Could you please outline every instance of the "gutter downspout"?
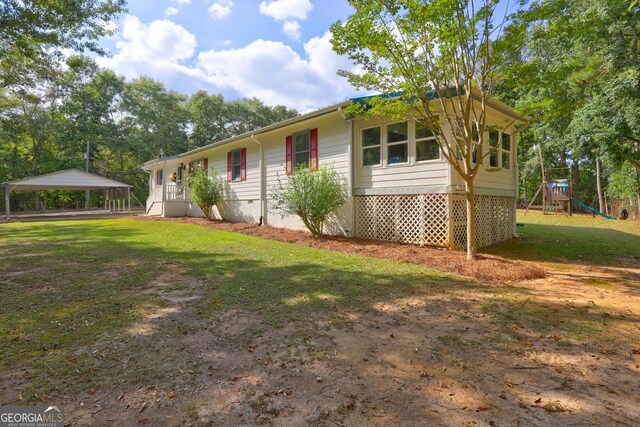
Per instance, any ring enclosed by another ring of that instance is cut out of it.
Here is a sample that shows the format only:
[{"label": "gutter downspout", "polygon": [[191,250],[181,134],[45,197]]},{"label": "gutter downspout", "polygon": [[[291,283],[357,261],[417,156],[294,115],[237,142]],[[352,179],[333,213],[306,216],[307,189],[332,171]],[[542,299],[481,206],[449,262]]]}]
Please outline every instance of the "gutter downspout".
[{"label": "gutter downspout", "polygon": [[267,225],[267,212],[268,214],[266,199],[266,191],[264,179],[265,175],[264,166],[264,153],[263,144],[257,140],[253,133],[250,137],[253,142],[259,146],[259,169],[260,201],[260,208],[261,218],[260,225]]},{"label": "gutter downspout", "polygon": [[348,147],[349,169],[347,187],[348,185],[348,193],[350,201],[350,230],[346,230],[347,237],[356,237],[356,229],[355,217],[356,213],[354,189],[355,176],[354,175],[355,166],[354,143],[354,134],[355,122],[345,115],[342,107],[338,107],[337,112],[348,124],[347,134],[348,142]]}]

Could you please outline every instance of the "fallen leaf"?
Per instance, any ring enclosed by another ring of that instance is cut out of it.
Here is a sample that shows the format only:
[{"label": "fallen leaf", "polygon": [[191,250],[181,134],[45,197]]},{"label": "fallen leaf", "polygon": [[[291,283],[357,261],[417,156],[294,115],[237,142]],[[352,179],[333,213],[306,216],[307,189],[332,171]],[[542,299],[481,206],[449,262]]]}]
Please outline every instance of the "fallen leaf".
[{"label": "fallen leaf", "polygon": [[93,388],[89,388],[87,391],[88,394],[90,395],[94,395],[96,391],[95,388],[91,387]]},{"label": "fallen leaf", "polygon": [[553,401],[555,402],[550,402],[542,406],[542,409],[544,409],[549,412],[556,413],[565,412],[568,410],[558,401]]},{"label": "fallen leaf", "polygon": [[148,401],[146,402],[144,402],[141,407],[139,411],[139,413],[141,413],[148,407],[149,403]]},{"label": "fallen leaf", "polygon": [[173,398],[175,397],[175,393],[174,391],[170,391],[172,392],[168,393],[166,397],[169,398]]},{"label": "fallen leaf", "polygon": [[542,398],[539,398],[535,400],[535,403],[540,403],[542,400]]},{"label": "fallen leaf", "polygon": [[142,418],[137,420],[138,424],[145,425],[143,424],[147,424],[149,423],[149,419],[147,418]]}]

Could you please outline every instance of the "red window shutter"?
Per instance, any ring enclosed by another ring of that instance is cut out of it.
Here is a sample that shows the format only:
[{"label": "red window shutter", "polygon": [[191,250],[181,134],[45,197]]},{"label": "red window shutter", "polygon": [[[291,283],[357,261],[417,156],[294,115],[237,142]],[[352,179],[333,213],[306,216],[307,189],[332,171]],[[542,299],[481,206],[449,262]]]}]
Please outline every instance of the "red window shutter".
[{"label": "red window shutter", "polygon": [[318,170],[318,130],[319,129],[315,128],[310,130],[310,148],[309,150],[310,160],[309,162],[311,170]]},{"label": "red window shutter", "polygon": [[292,144],[293,142],[292,135],[290,135],[286,137],[286,160],[285,165],[286,171],[286,175],[291,175],[292,171],[293,161],[293,148]]},{"label": "red window shutter", "polygon": [[188,167],[188,171],[190,175],[193,171],[193,162],[189,162]]},{"label": "red window shutter", "polygon": [[232,152],[228,152],[227,155],[227,180],[228,182],[232,182],[233,176],[232,177],[233,170],[232,172],[233,167],[232,158]]},{"label": "red window shutter", "polygon": [[246,148],[242,148],[241,151],[241,181],[246,181],[247,177],[246,162]]},{"label": "red window shutter", "polygon": [[206,158],[203,160],[203,164],[204,170],[206,173],[208,170],[208,158]]}]

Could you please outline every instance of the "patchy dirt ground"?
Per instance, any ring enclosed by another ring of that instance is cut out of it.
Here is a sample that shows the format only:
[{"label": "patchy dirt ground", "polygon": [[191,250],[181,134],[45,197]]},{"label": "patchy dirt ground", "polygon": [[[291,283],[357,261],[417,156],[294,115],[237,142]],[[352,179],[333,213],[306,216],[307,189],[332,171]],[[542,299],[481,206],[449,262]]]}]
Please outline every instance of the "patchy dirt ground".
[{"label": "patchy dirt ground", "polygon": [[[369,314],[343,312],[319,313],[316,318],[291,322],[276,330],[263,327],[261,313],[234,309],[222,313],[214,324],[202,324],[190,303],[199,299],[200,284],[196,281],[181,291],[164,291],[169,282],[190,280],[179,273],[162,274],[142,292],[161,295],[166,303],[163,307],[149,307],[146,321],[117,336],[97,341],[86,353],[139,371],[147,363],[145,352],[169,354],[156,367],[156,378],[139,385],[135,377],[101,390],[91,389],[64,402],[69,425],[339,425],[556,426],[631,426],[640,423],[640,267],[620,269],[586,269],[551,272],[548,278],[523,282],[517,286],[527,292],[526,298],[512,301],[505,292],[503,303],[486,308],[487,293],[474,290],[446,297],[426,291],[409,298],[381,304]],[[566,325],[539,330],[526,323],[535,321],[570,323],[585,315],[593,317],[594,331],[574,331]],[[607,334],[599,333],[609,325],[627,338],[606,343]],[[495,321],[515,308],[523,311],[511,321]],[[535,320],[546,313],[540,307],[548,309],[549,317]],[[495,287],[496,296],[505,291]]]},{"label": "patchy dirt ground", "polygon": [[216,220],[210,221],[203,218],[190,217],[172,218],[165,218],[140,216],[136,219],[156,221],[174,221],[199,225],[222,230],[231,231],[267,239],[341,252],[424,265],[440,270],[468,277],[499,283],[544,277],[545,272],[543,268],[532,263],[525,263],[509,260],[499,256],[486,254],[479,254],[476,262],[472,263],[467,262],[465,252],[428,247],[420,248],[412,245],[348,238],[328,236],[322,239],[315,238],[308,232],[285,229],[246,223],[238,223]]},{"label": "patchy dirt ground", "polygon": [[[165,268],[137,292],[149,298],[142,320],[123,331],[97,336],[94,344],[68,357],[66,364],[89,382],[93,366],[110,366],[115,375],[107,385],[63,397],[68,426],[210,426],[227,425],[396,426],[632,426],[640,424],[640,262],[626,258],[616,267],[582,266],[559,266],[545,277],[512,283],[451,283],[446,290],[427,286],[400,298],[386,298],[367,311],[317,310],[311,317],[291,319],[277,328],[267,322],[263,310],[235,308],[222,310],[213,321],[203,319],[199,312],[209,285],[176,265]],[[33,373],[17,370],[0,382],[0,404],[19,403],[23,392],[34,382]],[[399,245],[404,250],[417,250]]]}]

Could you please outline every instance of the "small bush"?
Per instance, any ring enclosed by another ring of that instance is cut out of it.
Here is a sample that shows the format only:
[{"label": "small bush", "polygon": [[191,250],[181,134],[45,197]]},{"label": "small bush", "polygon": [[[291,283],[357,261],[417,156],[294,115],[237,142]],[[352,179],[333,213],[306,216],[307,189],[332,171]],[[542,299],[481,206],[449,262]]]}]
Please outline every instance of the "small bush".
[{"label": "small bush", "polygon": [[334,170],[323,165],[316,172],[304,167],[297,168],[284,182],[278,177],[278,183],[272,190],[272,196],[276,203],[275,209],[282,213],[299,216],[307,228],[317,237],[322,237],[324,224],[329,215],[336,212],[346,201],[346,195],[344,189],[344,178]]},{"label": "small bush", "polygon": [[206,218],[210,220],[214,206],[223,200],[223,180],[214,169],[209,169],[208,173],[203,168],[198,168],[188,179],[188,184],[191,188],[192,202],[201,208]]}]

